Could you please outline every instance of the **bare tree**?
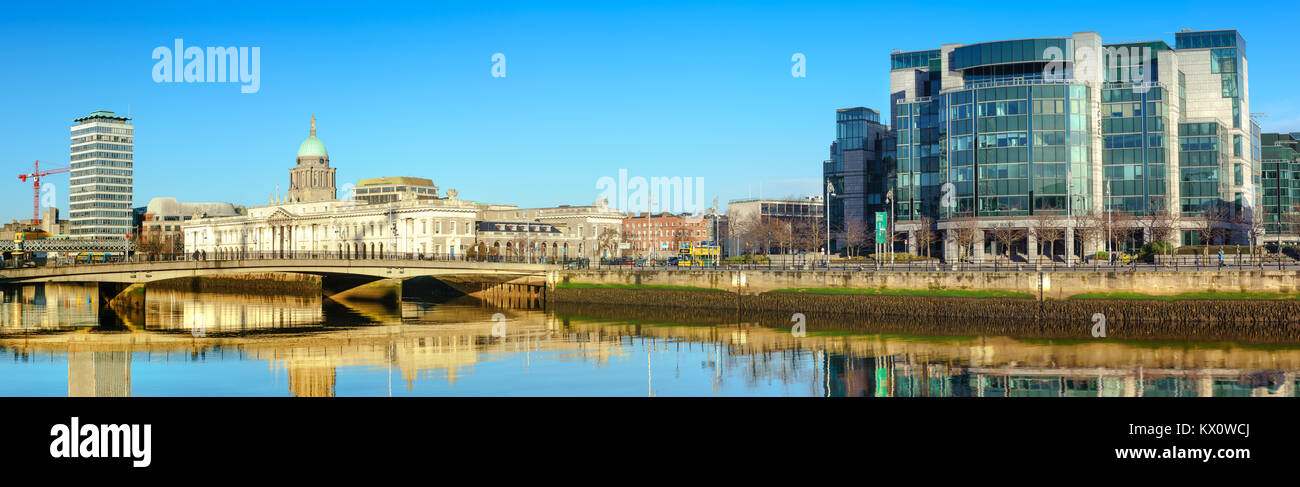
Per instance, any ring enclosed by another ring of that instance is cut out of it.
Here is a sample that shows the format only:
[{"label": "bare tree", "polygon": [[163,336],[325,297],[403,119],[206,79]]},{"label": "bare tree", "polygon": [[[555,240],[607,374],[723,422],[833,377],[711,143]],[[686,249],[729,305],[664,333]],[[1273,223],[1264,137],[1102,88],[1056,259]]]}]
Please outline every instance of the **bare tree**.
[{"label": "bare tree", "polygon": [[825,242],[823,222],[810,218],[807,218],[798,220],[792,224],[792,229],[796,249],[805,251],[811,254],[815,254]]},{"label": "bare tree", "polygon": [[[1054,260],[1055,242],[1064,238],[1065,230],[1060,219],[1060,216],[1052,214],[1044,214],[1034,216],[1027,220],[1028,228],[1028,234],[1034,236],[1040,246],[1046,246],[1048,250],[1049,260]],[[1043,252],[1039,251],[1039,262],[1041,262]]]},{"label": "bare tree", "polygon": [[1210,246],[1217,240],[1222,240],[1228,232],[1233,217],[1231,210],[1227,205],[1220,203],[1207,205],[1204,209],[1200,224],[1196,230],[1202,241],[1203,249],[1203,254],[1208,260]]},{"label": "bare tree", "polygon": [[917,244],[923,247],[925,252],[925,256],[929,259],[931,246],[938,238],[938,232],[933,229],[935,223],[934,219],[928,216],[923,216],[918,222],[918,230],[914,233],[916,234]]},{"label": "bare tree", "polygon": [[1164,242],[1161,246],[1162,251],[1167,250],[1172,256],[1173,246],[1168,244],[1168,240],[1175,235],[1178,229],[1181,216],[1178,212],[1160,209],[1146,212],[1146,214],[1135,218],[1136,222],[1143,228],[1150,239],[1149,243]]},{"label": "bare tree", "polygon": [[1133,216],[1125,211],[1117,210],[1112,210],[1105,216],[1106,226],[1112,251],[1120,248],[1120,242],[1127,242],[1132,240],[1141,227]]},{"label": "bare tree", "polygon": [[[1105,230],[1104,226],[1105,222],[1104,217],[1099,213],[1095,211],[1089,211],[1073,217],[1075,239],[1076,238],[1085,243],[1092,243],[1097,241],[1099,237]],[[1073,246],[1073,242],[1067,243],[1072,252]]]},{"label": "bare tree", "polygon": [[1025,237],[1025,230],[1021,228],[1005,226],[995,227],[991,230],[995,239],[1006,249],[1008,260],[1012,260],[1014,253],[1011,246]]},{"label": "bare tree", "polygon": [[950,220],[953,224],[948,231],[952,234],[952,237],[958,248],[957,260],[961,261],[964,252],[969,259],[970,249],[975,243],[979,222],[975,218],[969,217]]},{"label": "bare tree", "polygon": [[868,238],[868,231],[866,222],[859,219],[853,219],[846,222],[845,227],[845,236],[847,252],[848,256],[857,255],[861,255],[860,247],[864,246]]},{"label": "bare tree", "polygon": [[1264,221],[1262,212],[1251,210],[1253,211],[1244,211],[1238,214],[1234,222],[1237,227],[1241,228],[1247,238],[1249,249],[1249,253],[1252,259],[1255,258],[1257,242],[1265,233]]}]

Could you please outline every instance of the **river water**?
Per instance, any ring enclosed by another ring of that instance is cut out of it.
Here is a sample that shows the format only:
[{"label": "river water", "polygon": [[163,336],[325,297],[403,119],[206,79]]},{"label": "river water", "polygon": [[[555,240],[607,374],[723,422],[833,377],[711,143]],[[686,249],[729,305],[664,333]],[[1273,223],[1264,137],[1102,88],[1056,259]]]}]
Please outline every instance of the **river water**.
[{"label": "river water", "polygon": [[321,297],[209,294],[149,289],[144,312],[128,319],[100,304],[96,285],[52,284],[0,288],[0,396],[897,396],[1296,396],[1300,386],[1300,343],[1257,343],[1059,339],[1034,337],[915,334],[891,326],[875,330],[850,318],[809,316],[807,321],[825,323],[796,338],[782,321],[718,317],[687,310],[673,313],[582,308],[524,309],[468,298],[437,300],[406,296],[400,304],[337,302]]}]

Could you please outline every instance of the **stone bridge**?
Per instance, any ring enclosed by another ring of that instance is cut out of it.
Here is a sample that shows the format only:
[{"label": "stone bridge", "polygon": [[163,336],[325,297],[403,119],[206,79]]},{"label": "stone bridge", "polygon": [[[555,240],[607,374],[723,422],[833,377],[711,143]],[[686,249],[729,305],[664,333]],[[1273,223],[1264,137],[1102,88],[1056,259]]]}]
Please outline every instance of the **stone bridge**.
[{"label": "stone bridge", "polygon": [[504,286],[512,290],[540,294],[548,271],[558,269],[560,265],[510,262],[483,262],[451,260],[359,259],[317,258],[313,259],[242,259],[112,263],[46,266],[12,269],[0,269],[0,284],[28,284],[50,282],[70,282],[99,283],[111,295],[123,295],[132,289],[142,289],[147,283],[180,278],[211,277],[275,273],[307,274],[320,276],[324,295],[355,299],[379,299],[400,298],[402,280],[419,277],[431,277],[459,292],[469,294],[501,290]]}]

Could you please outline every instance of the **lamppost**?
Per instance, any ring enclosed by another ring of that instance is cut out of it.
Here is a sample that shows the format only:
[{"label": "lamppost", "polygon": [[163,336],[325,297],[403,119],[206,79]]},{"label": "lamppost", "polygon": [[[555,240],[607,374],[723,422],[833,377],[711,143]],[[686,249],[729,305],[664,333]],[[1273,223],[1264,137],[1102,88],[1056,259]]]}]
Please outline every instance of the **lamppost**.
[{"label": "lamppost", "polygon": [[1105,190],[1103,203],[1106,207],[1107,223],[1107,241],[1106,245],[1107,251],[1107,258],[1112,260],[1114,250],[1111,245],[1112,241],[1111,216],[1111,207],[1109,199],[1110,191],[1109,185],[1105,185]]},{"label": "lamppost", "polygon": [[831,251],[830,217],[829,207],[830,205],[830,199],[836,194],[832,185],[828,177],[826,187],[826,191],[824,199],[824,214],[823,216],[826,223],[826,269],[829,270],[829,266]]},{"label": "lamppost", "polygon": [[893,220],[893,207],[894,191],[892,188],[887,191],[886,198],[886,202],[888,214],[887,229],[888,236],[887,239],[887,244],[889,247],[890,261],[891,265],[894,264],[894,248],[893,241],[894,237]]}]

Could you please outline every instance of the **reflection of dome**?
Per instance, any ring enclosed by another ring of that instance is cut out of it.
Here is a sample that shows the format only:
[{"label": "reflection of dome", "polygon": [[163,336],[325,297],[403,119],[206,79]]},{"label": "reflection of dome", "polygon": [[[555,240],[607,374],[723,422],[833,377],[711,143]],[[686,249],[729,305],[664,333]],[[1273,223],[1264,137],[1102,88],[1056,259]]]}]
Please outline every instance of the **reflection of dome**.
[{"label": "reflection of dome", "polygon": [[310,136],[302,142],[298,150],[297,157],[311,156],[317,156],[328,157],[326,149],[322,141],[315,136]]}]

